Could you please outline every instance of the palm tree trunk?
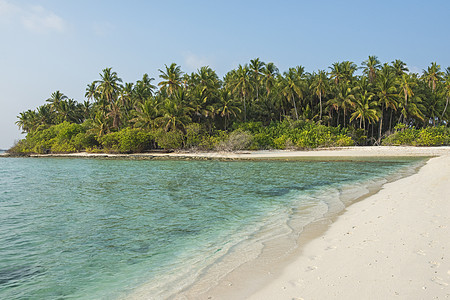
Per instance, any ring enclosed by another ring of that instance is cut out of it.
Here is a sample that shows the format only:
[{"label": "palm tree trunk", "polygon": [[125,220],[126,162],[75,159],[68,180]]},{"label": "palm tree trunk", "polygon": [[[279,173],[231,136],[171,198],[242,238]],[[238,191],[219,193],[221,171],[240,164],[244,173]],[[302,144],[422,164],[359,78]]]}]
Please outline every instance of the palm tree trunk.
[{"label": "palm tree trunk", "polygon": [[389,132],[391,132],[392,128],[391,124],[392,126],[392,123],[393,109],[391,109],[390,117],[389,124]]},{"label": "palm tree trunk", "polygon": [[346,116],[346,109],[344,109],[343,112],[344,116],[343,123],[343,128],[345,128]]},{"label": "palm tree trunk", "polygon": [[321,95],[321,91],[319,91],[319,101],[320,111],[319,120],[323,119],[322,118],[322,104]]},{"label": "palm tree trunk", "polygon": [[298,119],[298,114],[296,105],[294,97],[292,97],[292,101],[294,106],[296,118],[297,121]]},{"label": "palm tree trunk", "polygon": [[340,122],[339,121],[340,114],[338,110],[337,111],[337,121],[336,126],[339,126]]},{"label": "palm tree trunk", "polygon": [[443,120],[445,112],[447,108],[449,102],[449,98],[450,98],[448,95],[446,98],[446,104],[443,111],[441,119],[442,118]]},{"label": "palm tree trunk", "polygon": [[244,107],[244,122],[246,122],[246,104],[245,93],[243,93],[243,97]]},{"label": "palm tree trunk", "polygon": [[378,142],[380,143],[381,141],[382,132],[383,118],[383,107],[382,110],[380,117],[379,130]]}]

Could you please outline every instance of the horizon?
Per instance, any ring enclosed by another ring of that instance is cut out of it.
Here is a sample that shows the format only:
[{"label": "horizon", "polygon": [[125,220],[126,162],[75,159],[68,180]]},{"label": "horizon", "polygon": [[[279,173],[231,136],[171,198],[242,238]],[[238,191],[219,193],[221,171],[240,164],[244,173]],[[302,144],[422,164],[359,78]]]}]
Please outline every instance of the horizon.
[{"label": "horizon", "polygon": [[[75,3],[60,2],[55,0],[23,1],[12,1],[0,0],[0,30],[3,39],[2,60],[2,70],[0,74],[1,103],[0,122],[0,149],[9,149],[17,139],[23,138],[15,122],[19,113],[43,104],[55,90],[59,90],[70,98],[82,103],[87,84],[98,79],[103,68],[110,67],[126,82],[136,82],[145,73],[159,82],[159,70],[173,62],[177,63],[185,73],[195,72],[199,67],[207,65],[216,71],[221,79],[227,72],[258,57],[265,62],[274,62],[281,72],[297,65],[303,65],[308,73],[322,69],[327,70],[334,62],[348,60],[359,65],[371,55],[376,55],[382,63],[400,59],[406,63],[411,72],[420,74],[433,62],[437,62],[443,70],[450,65],[448,54],[450,43],[445,34],[450,27],[446,21],[446,13],[450,7],[450,3],[443,1],[422,2],[380,1],[375,8],[369,3],[348,0],[344,6],[328,0],[319,4],[288,1],[276,5],[268,1],[229,2],[217,4],[205,1],[198,1],[188,4],[178,0],[169,4],[141,1],[134,2],[133,6],[121,3],[79,1]],[[397,11],[405,11],[405,2],[407,12],[399,19]],[[424,24],[433,24],[433,30],[429,30]],[[374,18],[375,22],[370,22],[368,10]],[[384,22],[379,23],[381,13]],[[318,15],[324,16],[318,21]]]}]

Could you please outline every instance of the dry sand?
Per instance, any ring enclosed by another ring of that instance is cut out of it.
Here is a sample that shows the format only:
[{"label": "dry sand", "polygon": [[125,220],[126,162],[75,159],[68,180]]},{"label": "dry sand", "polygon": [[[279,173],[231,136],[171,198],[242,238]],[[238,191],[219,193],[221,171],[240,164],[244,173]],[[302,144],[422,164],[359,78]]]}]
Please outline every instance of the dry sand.
[{"label": "dry sand", "polygon": [[433,158],[414,175],[385,185],[380,192],[347,208],[345,213],[340,216],[323,236],[314,240],[305,246],[301,255],[285,268],[281,275],[252,295],[249,299],[450,299],[450,154]]},{"label": "dry sand", "polygon": [[285,150],[271,150],[249,151],[225,152],[174,152],[170,153],[156,152],[133,154],[119,154],[89,153],[83,152],[79,153],[59,154],[44,154],[30,155],[33,157],[99,157],[122,158],[204,158],[247,159],[281,158],[308,157],[362,157],[401,156],[438,156],[450,153],[450,146],[434,147],[387,146],[368,146],[362,147],[355,146],[353,147],[323,148],[299,151]]}]

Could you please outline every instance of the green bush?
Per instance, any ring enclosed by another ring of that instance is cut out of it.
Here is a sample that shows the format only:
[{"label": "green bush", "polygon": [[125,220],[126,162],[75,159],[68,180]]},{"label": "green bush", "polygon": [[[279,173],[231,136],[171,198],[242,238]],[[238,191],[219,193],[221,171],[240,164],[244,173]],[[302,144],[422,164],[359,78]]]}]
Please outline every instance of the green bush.
[{"label": "green bush", "polygon": [[185,127],[186,133],[186,140],[185,147],[188,148],[194,148],[199,147],[200,143],[202,142],[202,138],[205,134],[203,129],[202,129],[200,124],[196,123],[191,123],[193,124],[190,124]]},{"label": "green bush", "polygon": [[238,130],[232,132],[229,136],[227,140],[222,141],[217,145],[216,149],[220,151],[235,151],[247,149],[251,146],[253,138],[253,136],[249,133],[244,131]]},{"label": "green bush", "polygon": [[183,147],[184,141],[184,135],[181,131],[177,130],[166,132],[161,129],[156,132],[155,137],[156,142],[158,146],[164,149],[180,149]]},{"label": "green bush", "polygon": [[395,132],[382,140],[382,145],[399,145],[422,146],[433,146],[450,145],[450,129],[444,126],[434,127],[428,127],[420,129],[416,129],[413,127],[409,128],[403,124],[398,124],[395,128]]},{"label": "green bush", "polygon": [[145,150],[151,149],[154,141],[154,137],[152,133],[148,131],[135,128],[126,128],[122,130],[117,132],[113,132],[105,135],[100,138],[101,145],[104,150],[108,152],[131,153],[135,153],[142,152]]}]

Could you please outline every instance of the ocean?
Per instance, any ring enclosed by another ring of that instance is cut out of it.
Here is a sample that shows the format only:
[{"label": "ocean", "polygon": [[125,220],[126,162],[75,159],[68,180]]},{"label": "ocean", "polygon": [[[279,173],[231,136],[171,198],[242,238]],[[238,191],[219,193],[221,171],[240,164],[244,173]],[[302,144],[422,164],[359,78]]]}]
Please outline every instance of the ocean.
[{"label": "ocean", "polygon": [[[267,241],[281,237],[292,241],[291,247],[298,247],[296,242],[304,226],[316,220],[337,214],[356,199],[368,193],[371,188],[380,186],[387,181],[410,174],[425,161],[421,158],[390,158],[354,159],[349,161],[323,160],[198,161],[59,158],[0,158],[0,299],[123,299],[142,286],[153,299],[165,299],[210,276],[216,281],[225,273],[252,259],[257,259]],[[221,271],[214,270],[220,265]]]}]

